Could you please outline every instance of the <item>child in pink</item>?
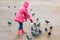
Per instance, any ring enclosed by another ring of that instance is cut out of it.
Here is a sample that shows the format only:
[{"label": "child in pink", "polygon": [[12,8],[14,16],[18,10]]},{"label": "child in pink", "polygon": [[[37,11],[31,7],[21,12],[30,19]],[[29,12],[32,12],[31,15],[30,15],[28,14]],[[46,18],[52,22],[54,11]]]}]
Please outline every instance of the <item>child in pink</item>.
[{"label": "child in pink", "polygon": [[15,21],[19,23],[19,28],[17,33],[18,35],[25,34],[24,29],[23,31],[23,26],[24,20],[27,21],[27,19],[30,19],[31,24],[33,22],[29,13],[28,14],[28,10],[29,2],[27,1],[25,1],[23,5],[23,7],[19,8],[19,9],[16,14],[14,18]]}]

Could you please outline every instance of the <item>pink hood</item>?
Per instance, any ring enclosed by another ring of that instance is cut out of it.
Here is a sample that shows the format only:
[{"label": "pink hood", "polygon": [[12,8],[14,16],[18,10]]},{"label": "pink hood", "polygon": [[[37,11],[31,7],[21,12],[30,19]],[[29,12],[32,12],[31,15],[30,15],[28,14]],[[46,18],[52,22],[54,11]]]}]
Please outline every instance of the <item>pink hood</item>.
[{"label": "pink hood", "polygon": [[28,8],[29,4],[28,0],[27,2],[26,0],[23,5],[25,8]]}]

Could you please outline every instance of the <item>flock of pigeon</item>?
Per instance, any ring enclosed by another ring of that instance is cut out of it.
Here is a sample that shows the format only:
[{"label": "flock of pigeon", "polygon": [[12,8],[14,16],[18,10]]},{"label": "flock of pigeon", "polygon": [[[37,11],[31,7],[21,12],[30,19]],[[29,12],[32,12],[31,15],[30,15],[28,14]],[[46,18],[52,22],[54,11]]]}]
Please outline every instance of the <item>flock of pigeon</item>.
[{"label": "flock of pigeon", "polygon": [[[33,26],[31,26],[31,33],[33,37],[38,37],[36,36],[42,35],[42,30],[40,29],[40,25],[42,24],[38,23],[38,21],[39,19],[37,17],[37,23],[33,23]],[[51,31],[48,32],[48,28],[45,28],[45,32],[47,32],[48,37],[50,37],[52,33],[51,32]],[[33,39],[28,36],[30,35],[26,35],[27,39],[27,40],[31,40]],[[48,25],[50,22],[47,20],[45,20],[45,23]],[[54,27],[51,26],[50,25],[49,30],[53,30],[51,29]]]}]

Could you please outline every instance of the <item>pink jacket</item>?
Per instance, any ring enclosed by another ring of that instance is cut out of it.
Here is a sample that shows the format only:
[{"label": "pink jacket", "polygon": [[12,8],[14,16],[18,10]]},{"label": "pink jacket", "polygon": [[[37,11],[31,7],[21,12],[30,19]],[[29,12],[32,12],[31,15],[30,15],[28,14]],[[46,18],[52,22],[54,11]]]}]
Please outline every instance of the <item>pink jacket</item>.
[{"label": "pink jacket", "polygon": [[19,11],[18,9],[16,16],[15,14],[14,20],[17,22],[24,22],[24,20],[30,18],[30,16],[27,9],[29,5],[29,2],[26,1],[26,3],[25,1],[23,7],[19,8]]}]

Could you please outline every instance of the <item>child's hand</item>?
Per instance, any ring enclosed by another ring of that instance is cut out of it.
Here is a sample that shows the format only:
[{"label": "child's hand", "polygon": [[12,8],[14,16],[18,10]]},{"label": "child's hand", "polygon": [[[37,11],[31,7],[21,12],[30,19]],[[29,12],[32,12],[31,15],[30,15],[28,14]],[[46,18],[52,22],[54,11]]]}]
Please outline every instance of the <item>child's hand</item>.
[{"label": "child's hand", "polygon": [[31,24],[33,21],[31,18],[30,20]]},{"label": "child's hand", "polygon": [[27,19],[25,19],[25,22],[27,22]]}]

